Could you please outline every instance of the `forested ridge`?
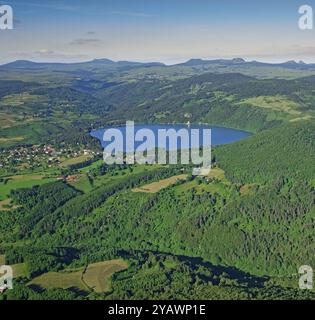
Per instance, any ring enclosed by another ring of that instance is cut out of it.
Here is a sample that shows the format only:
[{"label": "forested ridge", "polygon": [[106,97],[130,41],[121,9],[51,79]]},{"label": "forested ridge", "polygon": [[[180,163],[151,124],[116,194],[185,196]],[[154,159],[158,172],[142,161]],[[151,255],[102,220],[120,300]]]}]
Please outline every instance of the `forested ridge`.
[{"label": "forested ridge", "polygon": [[314,121],[306,121],[304,122],[298,122],[280,126],[272,130],[262,132],[257,135],[231,145],[218,147],[215,153],[217,162],[226,172],[229,179],[237,183],[265,183],[282,177],[292,181],[297,179],[314,183],[315,171],[314,161],[315,157],[315,125]]},{"label": "forested ridge", "polygon": [[[314,153],[313,122],[291,124],[260,133],[241,142],[216,148],[214,154],[214,164],[224,169],[227,181],[213,179],[189,178],[154,194],[131,192],[132,188],[151,181],[156,181],[181,172],[181,167],[162,168],[138,174],[129,174],[84,194],[62,182],[58,182],[30,189],[13,191],[11,196],[19,207],[13,219],[11,213],[2,213],[1,230],[12,231],[5,238],[12,243],[20,241],[32,244],[33,249],[19,249],[6,245],[1,248],[13,263],[27,263],[30,276],[73,265],[126,256],[120,252],[144,252],[169,253],[179,256],[200,258],[214,266],[232,266],[256,276],[261,286],[251,283],[246,290],[238,287],[220,288],[220,282],[211,280],[212,286],[207,282],[188,290],[187,295],[199,289],[200,298],[215,297],[262,297],[266,294],[264,284],[270,276],[292,276],[302,264],[314,265],[313,245],[314,227],[314,204],[315,200],[313,159]],[[118,281],[112,293],[114,297],[127,297],[123,290],[133,286],[134,298],[154,298],[154,289],[148,296],[139,288],[148,285],[139,280],[134,284]],[[163,284],[163,279],[169,271],[159,267],[156,271],[156,288]],[[69,248],[73,253],[62,258],[55,248]],[[169,294],[164,298],[170,298],[177,294],[171,289],[179,284],[171,281]],[[281,294],[285,297],[290,293],[285,291]],[[179,298],[189,297],[180,293]],[[191,182],[194,187],[186,188]],[[304,153],[301,159],[299,151]],[[102,174],[110,173],[105,170]]]}]

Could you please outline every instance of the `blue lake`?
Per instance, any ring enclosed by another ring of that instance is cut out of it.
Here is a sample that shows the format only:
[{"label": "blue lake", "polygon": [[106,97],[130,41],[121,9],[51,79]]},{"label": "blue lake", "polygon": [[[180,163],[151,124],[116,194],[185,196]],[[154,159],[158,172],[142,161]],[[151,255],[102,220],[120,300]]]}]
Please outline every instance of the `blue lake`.
[{"label": "blue lake", "polygon": [[[172,150],[168,142],[166,146],[162,146],[157,144],[159,131],[164,130],[174,129],[178,132],[181,128],[187,130],[191,138],[188,145],[183,144],[179,144],[179,148],[185,149],[189,147],[192,148],[200,146],[210,146],[207,138],[203,144],[203,129],[211,129],[211,145],[215,146],[232,143],[243,139],[253,134],[245,131],[227,128],[213,126],[207,125],[192,125],[188,126],[184,124],[176,124],[172,125],[164,124],[154,124],[148,125],[142,124],[138,124],[134,126],[134,132],[136,133],[142,129],[150,129],[154,134],[155,138],[155,142],[152,143],[152,147],[158,146],[160,148],[164,147],[168,150]],[[134,136],[126,136],[126,126],[122,126],[120,127],[113,127],[95,130],[90,133],[91,136],[99,139],[103,147],[106,147],[110,142],[103,141],[104,132],[108,129],[112,128],[117,129],[121,132],[124,139],[124,146],[123,151],[132,151],[127,149],[129,144],[134,138]],[[191,134],[193,129],[199,129],[199,136],[196,141]],[[145,139],[144,140],[136,141],[135,144],[135,148],[142,144]]]}]

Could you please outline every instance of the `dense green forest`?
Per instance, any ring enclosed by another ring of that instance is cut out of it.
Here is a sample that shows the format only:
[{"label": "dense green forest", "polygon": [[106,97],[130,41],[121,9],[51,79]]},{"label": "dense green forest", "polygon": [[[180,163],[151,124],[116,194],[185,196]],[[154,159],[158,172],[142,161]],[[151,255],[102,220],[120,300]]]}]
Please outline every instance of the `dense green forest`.
[{"label": "dense green forest", "polygon": [[286,288],[270,280],[249,275],[230,268],[218,267],[203,262],[197,259],[190,259],[186,257],[150,252],[131,251],[118,253],[131,261],[131,266],[127,270],[114,275],[112,282],[112,292],[105,295],[96,295],[92,293],[71,289],[67,290],[57,289],[44,289],[33,286],[25,286],[22,279],[15,285],[14,289],[8,292],[5,298],[9,300],[13,299],[34,300],[68,300],[97,299],[117,299],[121,300],[132,299],[163,299],[167,300],[176,299],[198,299],[202,300],[213,299],[225,300],[272,299],[288,299],[302,300],[315,298],[314,293],[291,288]]},{"label": "dense green forest", "polygon": [[[17,270],[13,289],[5,292],[0,299],[277,299],[315,299],[314,291],[298,290],[298,270],[301,265],[315,266],[314,244],[315,226],[315,166],[314,79],[308,71],[292,69],[277,65],[275,78],[258,77],[256,68],[248,72],[229,63],[226,73],[218,72],[212,64],[204,65],[197,61],[174,67],[157,65],[115,64],[105,60],[77,66],[18,63],[0,68],[3,79],[0,83],[0,143],[1,161],[19,157],[21,161],[0,166],[0,258]],[[213,151],[213,174],[203,178],[191,176],[191,166],[106,165],[102,162],[99,142],[88,135],[91,130],[106,125],[121,124],[126,120],[147,123],[206,123],[252,131],[252,136],[236,143],[215,147]],[[110,290],[100,293],[76,283],[65,287],[38,285],[43,276],[67,276],[72,279],[77,271],[85,273],[90,264],[122,258],[130,266],[110,275]],[[180,175],[184,177],[154,192],[146,192],[146,186]],[[48,152],[34,168],[29,162],[32,148]],[[59,163],[51,160],[57,152],[61,154]],[[259,66],[262,74],[272,66]],[[80,160],[71,163],[71,157]],[[291,75],[283,78],[284,71]]]}]

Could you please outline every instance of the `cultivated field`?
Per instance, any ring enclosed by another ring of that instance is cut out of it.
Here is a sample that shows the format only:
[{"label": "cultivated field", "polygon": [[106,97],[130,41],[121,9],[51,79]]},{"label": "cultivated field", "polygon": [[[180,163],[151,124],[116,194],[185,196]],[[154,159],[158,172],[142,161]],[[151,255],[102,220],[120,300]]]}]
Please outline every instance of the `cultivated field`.
[{"label": "cultivated field", "polygon": [[72,158],[64,160],[60,165],[62,167],[66,167],[68,166],[77,164],[82,163],[90,159],[91,157],[87,155],[82,155],[75,158]]},{"label": "cultivated field", "polygon": [[222,169],[218,168],[212,168],[209,173],[208,176],[208,178],[212,178],[225,182],[227,182],[227,180],[225,176],[225,172]]},{"label": "cultivated field", "polygon": [[111,282],[111,278],[114,273],[124,270],[128,268],[128,264],[124,261],[120,259],[115,260],[107,261],[91,264],[89,265],[83,275],[83,280],[89,288],[92,288],[95,292],[99,293],[103,292],[107,292],[110,290]]},{"label": "cultivated field", "polygon": [[58,288],[64,289],[73,288],[77,288],[82,290],[86,290],[87,288],[81,280],[83,271],[85,269],[79,269],[81,270],[70,272],[49,272],[39,276],[33,279],[30,283],[31,284],[37,285],[47,289]]},{"label": "cultivated field", "polygon": [[183,175],[178,175],[152,183],[146,185],[139,188],[136,188],[131,191],[135,192],[150,193],[154,193],[158,192],[163,189],[166,188],[171,185],[175,184],[177,181],[186,179],[188,175],[186,174],[181,174]]},{"label": "cultivated field", "polygon": [[47,289],[58,288],[66,289],[71,288],[77,288],[81,290],[87,290],[91,289],[98,293],[110,291],[111,278],[114,273],[128,268],[128,263],[120,259],[116,260],[112,260],[100,262],[88,265],[86,269],[82,268],[72,271],[49,272],[39,276],[33,279],[29,284],[37,285]]},{"label": "cultivated field", "polygon": [[11,266],[13,270],[13,277],[15,278],[22,277],[26,277],[27,275],[26,267],[25,263],[21,263],[12,265]]}]

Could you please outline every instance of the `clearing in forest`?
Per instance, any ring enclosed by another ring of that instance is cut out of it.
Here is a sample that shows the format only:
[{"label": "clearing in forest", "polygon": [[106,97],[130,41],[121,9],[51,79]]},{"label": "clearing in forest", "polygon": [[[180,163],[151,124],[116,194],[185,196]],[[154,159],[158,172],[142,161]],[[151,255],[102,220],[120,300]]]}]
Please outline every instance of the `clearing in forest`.
[{"label": "clearing in forest", "polygon": [[63,289],[76,288],[82,290],[87,290],[91,289],[98,293],[106,292],[110,290],[111,282],[111,278],[114,273],[124,270],[128,268],[128,263],[119,258],[115,260],[111,260],[90,264],[85,268],[80,268],[75,270],[71,270],[45,273],[33,279],[29,284],[32,285],[36,285],[48,289],[59,288]]},{"label": "clearing in forest", "polygon": [[151,193],[156,193],[163,189],[169,187],[167,186],[174,185],[177,181],[181,180],[185,180],[188,176],[187,174],[181,174],[183,175],[179,175],[175,176],[165,179],[155,182],[151,183],[141,187],[133,189],[132,191],[134,192]]}]

